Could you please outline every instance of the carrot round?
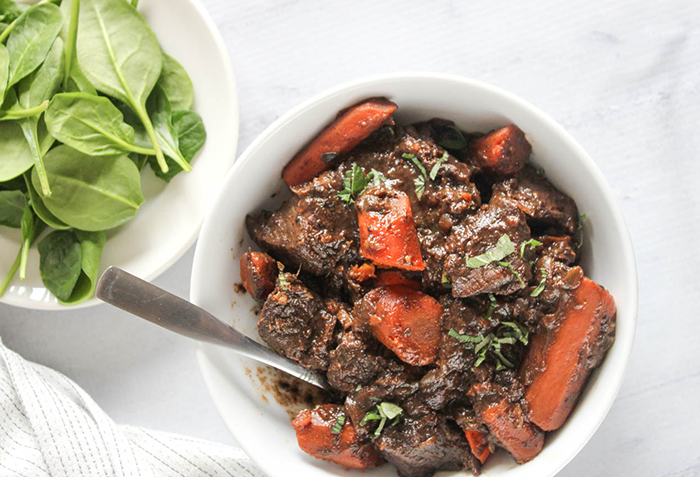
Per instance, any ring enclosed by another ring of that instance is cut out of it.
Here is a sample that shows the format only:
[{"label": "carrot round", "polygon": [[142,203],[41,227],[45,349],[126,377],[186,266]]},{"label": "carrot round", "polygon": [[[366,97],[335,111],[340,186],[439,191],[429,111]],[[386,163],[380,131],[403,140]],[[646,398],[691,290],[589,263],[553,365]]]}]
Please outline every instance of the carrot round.
[{"label": "carrot round", "polygon": [[486,135],[475,140],[472,147],[472,159],[477,165],[497,174],[508,176],[515,175],[523,169],[532,151],[532,147],[527,140],[523,132],[515,124],[491,132]]},{"label": "carrot round", "polygon": [[419,280],[407,277],[400,271],[392,270],[379,270],[376,274],[376,278],[375,282],[377,286],[403,285],[416,290],[420,290],[421,284]]},{"label": "carrot round", "polygon": [[320,173],[330,168],[373,132],[386,123],[397,108],[396,104],[383,98],[370,98],[346,110],[329,126],[320,133],[299,152],[285,167],[282,174],[284,181],[291,187],[310,181]]},{"label": "carrot round", "polygon": [[404,192],[387,189],[383,187],[375,187],[365,191],[357,201],[357,207],[361,255],[378,265],[416,271],[424,270],[425,266],[421,254],[420,244],[408,196]]},{"label": "carrot round", "polygon": [[613,298],[606,290],[591,280],[584,277],[567,304],[557,313],[556,320],[558,325],[548,332],[535,334],[527,350],[520,369],[522,380],[526,385],[525,398],[528,403],[530,420],[542,429],[548,431],[557,429],[563,425],[574,406],[591,369],[589,363],[594,360],[594,354],[599,348],[601,337],[611,330],[601,333],[602,324],[607,321],[609,328],[616,311]]},{"label": "carrot round", "polygon": [[544,442],[544,433],[530,422],[526,420],[521,407],[504,399],[500,399],[492,402],[485,406],[478,406],[477,414],[485,425],[489,428],[490,433],[494,436],[507,451],[511,453],[518,463],[524,463],[532,459],[542,450]]},{"label": "carrot round", "polygon": [[345,415],[342,406],[331,404],[318,405],[312,410],[307,409],[300,412],[291,423],[296,432],[299,447],[305,452],[319,459],[327,460],[348,468],[367,469],[379,465],[383,461],[376,447],[369,443],[360,443],[354,426],[349,417]]},{"label": "carrot round", "polygon": [[417,366],[423,366],[434,362],[436,358],[441,335],[441,329],[442,307],[435,299],[424,293],[402,285],[394,285],[372,289],[363,297],[363,301],[370,304],[369,327],[374,336],[383,344],[397,355],[404,362]]},{"label": "carrot round", "polygon": [[276,261],[266,253],[249,251],[241,255],[240,268],[240,272],[242,283],[244,287],[252,297],[258,300],[265,300],[275,287],[275,283],[278,273],[278,269]]},{"label": "carrot round", "polygon": [[485,433],[478,431],[465,430],[465,435],[469,443],[473,455],[483,464],[484,464],[490,454],[490,450],[488,444]]}]

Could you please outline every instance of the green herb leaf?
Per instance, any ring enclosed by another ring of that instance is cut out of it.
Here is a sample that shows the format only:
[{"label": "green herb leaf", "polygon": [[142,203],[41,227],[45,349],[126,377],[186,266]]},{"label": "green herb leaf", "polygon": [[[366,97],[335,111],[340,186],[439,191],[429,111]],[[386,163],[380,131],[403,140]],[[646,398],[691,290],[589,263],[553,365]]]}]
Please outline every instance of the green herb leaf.
[{"label": "green herb leaf", "polygon": [[467,142],[464,136],[460,130],[453,126],[447,126],[446,130],[441,136],[437,143],[441,146],[448,149],[457,150],[465,148],[467,146]]},{"label": "green herb leaf", "polygon": [[278,277],[278,287],[282,290],[287,290],[289,287],[289,283],[285,275],[284,271],[285,267],[284,266],[281,262],[277,262],[279,272]]},{"label": "green herb leaf", "polygon": [[414,155],[408,154],[404,154],[403,156],[405,159],[408,155],[410,159],[413,163],[414,163],[421,173],[424,179],[427,180],[428,178],[428,174],[426,170],[420,161]]},{"label": "green herb leaf", "polygon": [[509,263],[504,261],[498,261],[497,264],[504,267],[508,268],[511,272],[518,280],[523,287],[526,285],[523,280],[520,274],[513,268],[512,264]]},{"label": "green herb leaf", "polygon": [[540,295],[545,288],[546,285],[547,275],[545,268],[540,268],[540,270],[542,277],[540,282],[538,286],[532,292],[530,296],[532,297],[536,297]]},{"label": "green herb leaf", "polygon": [[331,434],[340,434],[342,430],[342,428],[345,422],[346,418],[347,417],[343,414],[342,414],[338,416],[338,417],[331,430]]},{"label": "green herb leaf", "polygon": [[[529,331],[522,325],[518,323],[512,322],[504,322],[500,323],[506,328],[511,328],[504,333],[504,338],[510,338],[519,341],[525,345],[527,345],[529,341]],[[502,338],[500,343],[505,343]],[[513,342],[507,344],[514,344],[514,340]]]},{"label": "green herb leaf", "polygon": [[403,413],[403,409],[397,405],[389,402],[383,402],[378,405],[379,408],[387,418],[392,419],[396,418],[398,416]]},{"label": "green herb leaf", "polygon": [[441,284],[443,288],[450,289],[452,288],[452,283],[450,277],[448,276],[443,272],[442,276],[441,277]]},{"label": "green herb leaf", "polygon": [[338,197],[350,204],[364,192],[367,187],[372,186],[377,186],[388,179],[383,174],[373,169],[366,176],[361,168],[356,163],[352,163],[351,168],[346,171],[344,178],[344,189],[338,192]]},{"label": "green herb leaf", "polygon": [[[18,122],[12,121],[8,122],[0,122],[0,138],[2,138],[0,150],[0,182],[5,182],[20,176],[34,165],[31,149]],[[41,118],[37,127],[40,146],[42,155],[46,153],[53,142],[53,138],[47,133],[43,118]]]},{"label": "green herb leaf", "polygon": [[376,412],[371,411],[366,414],[363,418],[360,423],[361,426],[363,426],[369,421],[376,420],[380,420],[383,418]]},{"label": "green herb leaf", "polygon": [[24,193],[18,190],[14,190],[10,191],[0,191],[0,226],[4,226],[14,228],[21,228],[22,219],[27,201]]},{"label": "green herb leaf", "polygon": [[490,319],[491,318],[496,305],[497,304],[495,296],[489,292],[488,296],[490,301],[489,306],[485,315],[482,319],[486,321]]},{"label": "green herb leaf", "polygon": [[478,268],[493,262],[498,262],[515,251],[514,246],[510,238],[507,234],[503,234],[499,239],[495,247],[480,255],[472,258],[467,258],[466,265],[470,268]]},{"label": "green herb leaf", "polygon": [[[185,160],[190,163],[196,154],[203,146],[206,140],[206,132],[204,124],[200,115],[193,111],[177,110],[172,112],[172,121],[175,132],[178,138],[180,152]],[[183,171],[181,167],[167,156],[165,159],[171,169],[166,173],[162,172],[153,156],[149,156],[149,164],[153,170],[156,176],[169,183],[177,174]]]},{"label": "green herb leaf", "polygon": [[[49,211],[64,223],[81,230],[90,231],[108,230],[132,220],[144,200],[141,188],[139,172],[133,163],[126,155],[97,157],[88,156],[62,144],[48,152],[45,159],[47,173],[50,180],[56,186],[52,196],[42,198]],[[35,168],[32,172],[32,183],[35,188],[39,187],[39,181]]]},{"label": "green herb leaf", "polygon": [[418,199],[420,200],[425,191],[426,184],[425,179],[422,175],[413,180],[415,181],[414,182],[415,192]]},{"label": "green herb leaf", "polygon": [[444,152],[443,156],[439,159],[433,167],[430,172],[430,178],[433,182],[434,181],[443,163],[447,161],[449,157],[448,153]]},{"label": "green herb leaf", "polygon": [[534,249],[539,246],[543,245],[543,243],[535,239],[531,239],[527,241],[522,243],[520,249],[520,254],[524,259],[524,255],[526,247],[529,245],[530,249]]}]

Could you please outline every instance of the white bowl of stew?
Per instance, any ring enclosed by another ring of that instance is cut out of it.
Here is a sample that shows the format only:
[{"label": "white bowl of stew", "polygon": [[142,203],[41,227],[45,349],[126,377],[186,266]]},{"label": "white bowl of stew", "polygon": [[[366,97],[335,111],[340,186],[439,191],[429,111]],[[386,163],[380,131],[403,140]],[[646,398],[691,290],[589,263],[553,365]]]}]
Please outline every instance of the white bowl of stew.
[{"label": "white bowl of stew", "polygon": [[[397,123],[408,124],[437,117],[452,120],[461,130],[485,132],[510,124],[516,124],[525,134],[532,147],[531,161],[546,172],[547,179],[576,202],[579,211],[588,217],[583,226],[582,266],[587,276],[607,289],[614,298],[617,309],[615,340],[601,366],[593,371],[573,411],[560,429],[547,434],[543,450],[532,461],[519,465],[503,450],[490,457],[483,469],[483,475],[534,476],[553,476],[582,449],[603,421],[619,390],[631,351],[637,317],[637,274],[632,245],[624,219],[611,191],[602,174],[588,154],[562,127],[538,109],[514,95],[482,82],[456,76],[427,73],[405,73],[373,77],[342,85],[318,95],[295,108],[270,125],[244,152],[226,177],[223,187],[203,226],[195,256],[191,286],[193,302],[256,339],[259,307],[249,295],[240,293],[239,258],[254,244],[246,230],[246,214],[264,209],[275,210],[290,193],[281,176],[283,168],[302,147],[332,121],[338,112],[369,97],[384,97],[400,105],[394,116]],[[348,470],[329,462],[314,459],[300,450],[289,420],[294,411],[309,406],[312,398],[305,390],[297,391],[294,385],[254,362],[212,345],[202,344],[197,351],[200,368],[215,405],[237,441],[263,471],[271,476],[304,474],[310,476],[348,475]],[[385,464],[362,475],[395,475],[394,467]],[[468,475],[467,470],[449,472]]]}]

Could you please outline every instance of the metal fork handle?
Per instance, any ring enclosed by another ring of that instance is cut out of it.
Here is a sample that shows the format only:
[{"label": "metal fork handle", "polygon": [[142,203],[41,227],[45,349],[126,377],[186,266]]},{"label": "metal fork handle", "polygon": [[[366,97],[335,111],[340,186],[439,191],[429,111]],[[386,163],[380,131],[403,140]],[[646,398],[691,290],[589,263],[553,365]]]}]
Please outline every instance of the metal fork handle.
[{"label": "metal fork handle", "polygon": [[227,347],[232,349],[239,354],[279,369],[291,375],[324,389],[330,389],[326,379],[318,373],[308,369],[296,362],[280,355],[250,338],[212,315],[205,310],[156,286],[136,277],[121,269],[112,266],[105,271],[98,282],[95,293],[98,298],[114,306],[176,333],[197,340]]}]

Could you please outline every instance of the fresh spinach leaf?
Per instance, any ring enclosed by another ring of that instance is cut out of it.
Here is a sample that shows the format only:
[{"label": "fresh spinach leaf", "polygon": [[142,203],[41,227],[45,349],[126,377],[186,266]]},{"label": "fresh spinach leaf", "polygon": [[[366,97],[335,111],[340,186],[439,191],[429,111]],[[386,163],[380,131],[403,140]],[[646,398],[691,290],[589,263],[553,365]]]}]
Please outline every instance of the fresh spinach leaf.
[{"label": "fresh spinach leaf", "polygon": [[[148,156],[143,154],[131,153],[128,156],[130,160],[134,163],[139,171],[142,171],[148,162],[149,157],[153,157],[155,156]],[[157,163],[154,158],[155,166],[154,171],[161,172],[159,166],[158,168]],[[171,172],[169,170],[168,174]]]},{"label": "fresh spinach leaf", "polygon": [[20,279],[24,280],[26,273],[26,260],[30,246],[41,233],[46,226],[41,220],[36,219],[32,222],[25,219],[33,218],[31,211],[27,204],[24,209],[22,225],[22,244],[14,261],[0,285],[0,298],[4,294],[19,269],[20,273]]},{"label": "fresh spinach leaf", "polygon": [[189,110],[192,106],[194,98],[194,89],[190,78],[183,66],[176,60],[163,52],[163,61],[161,74],[158,80],[158,84],[162,87],[174,110]]},{"label": "fresh spinach leaf", "polygon": [[58,230],[62,230],[70,228],[69,226],[61,221],[47,209],[40,194],[35,189],[31,181],[31,173],[25,173],[23,179],[26,183],[27,190],[30,198],[31,205],[35,213],[44,223],[53,228]]},{"label": "fresh spinach leaf", "polygon": [[[76,228],[87,231],[97,231],[111,229],[132,220],[144,199],[141,189],[139,172],[133,163],[126,155],[94,157],[83,154],[65,145],[61,145],[52,149],[46,156],[45,160],[48,176],[55,188],[53,195],[42,199],[49,211],[62,222]],[[32,171],[32,183],[35,188],[39,185],[36,169]]]},{"label": "fresh spinach leaf", "polygon": [[106,240],[105,232],[86,232],[74,229],[73,233],[80,243],[81,255],[80,274],[72,290],[69,298],[64,300],[59,298],[59,302],[64,305],[75,305],[83,302],[91,298],[94,292],[98,276],[102,254]]},{"label": "fresh spinach leaf", "polygon": [[32,7],[17,19],[7,41],[7,47],[9,55],[9,72],[8,87],[12,86],[31,73],[43,63],[61,29],[62,23],[62,17],[59,7],[50,3],[42,3]]},{"label": "fresh spinach leaf", "polygon": [[65,301],[69,300],[81,274],[82,250],[80,242],[73,232],[62,230],[53,232],[39,242],[38,247],[40,258],[40,275],[45,286],[50,291],[60,300]]},{"label": "fresh spinach leaf", "polygon": [[153,125],[146,110],[146,102],[161,73],[162,65],[162,53],[156,37],[143,17],[128,3],[123,0],[82,0],[80,4],[80,21],[78,25],[77,52],[79,62],[86,76],[96,89],[125,103],[136,113],[146,130],[162,170],[167,173],[168,168]]},{"label": "fresh spinach leaf", "polygon": [[[19,176],[31,168],[34,164],[31,151],[20,126],[15,120],[8,122],[0,122],[0,160],[0,182],[6,182]],[[53,139],[48,133],[43,119],[39,119],[38,132],[40,145],[42,153],[46,153],[53,143]]]},{"label": "fresh spinach leaf", "polygon": [[[64,65],[63,58],[63,41],[57,37],[43,64],[35,71],[21,81],[17,86],[18,105],[21,109],[28,110],[43,104],[51,98],[60,85]],[[31,151],[35,168],[41,183],[41,191],[46,197],[51,194],[50,185],[46,174],[38,131],[38,117],[32,116],[18,121]]]},{"label": "fresh spinach leaf", "polygon": [[[189,164],[195,155],[204,144],[206,140],[206,131],[200,115],[193,111],[178,110],[173,112],[173,126],[178,137],[180,153]],[[178,165],[168,158],[170,169],[167,173],[163,174],[153,156],[148,156],[149,164],[153,170],[156,176],[169,183],[175,175],[183,171]]]},{"label": "fresh spinach leaf", "polygon": [[45,119],[49,132],[61,142],[85,154],[93,156],[116,155],[126,152],[134,152],[142,154],[154,154],[153,150],[139,147],[134,144],[134,129],[124,122],[122,113],[116,108],[108,98],[82,93],[60,93],[53,97],[47,110]]},{"label": "fresh spinach leaf", "polygon": [[0,105],[3,101],[5,96],[9,74],[9,55],[7,50],[5,46],[0,43]]},{"label": "fresh spinach leaf", "polygon": [[63,90],[68,90],[71,77],[71,71],[74,64],[75,52],[76,48],[77,32],[79,18],[80,0],[72,0],[66,3],[70,3],[70,13],[67,25],[68,25],[65,41],[65,64],[64,73],[62,81]]},{"label": "fresh spinach leaf", "polygon": [[0,226],[4,226],[14,228],[20,228],[23,215],[27,200],[24,193],[18,190],[13,190],[9,191],[0,191]]},{"label": "fresh spinach leaf", "polygon": [[0,0],[0,22],[9,23],[13,22],[15,20],[31,6],[24,3],[16,2],[12,0]]},{"label": "fresh spinach leaf", "polygon": [[[156,84],[147,102],[147,111],[154,127],[159,144],[163,152],[177,163],[180,167],[186,171],[191,171],[191,167],[182,155],[179,149],[179,142],[178,137],[172,122],[172,110],[169,99],[161,86]],[[162,172],[168,172],[169,168]]]}]

